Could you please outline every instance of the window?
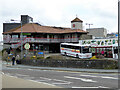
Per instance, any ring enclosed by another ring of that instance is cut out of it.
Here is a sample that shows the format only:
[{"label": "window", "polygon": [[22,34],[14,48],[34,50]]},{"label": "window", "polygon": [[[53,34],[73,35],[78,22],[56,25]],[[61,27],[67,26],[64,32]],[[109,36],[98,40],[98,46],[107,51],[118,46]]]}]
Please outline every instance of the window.
[{"label": "window", "polygon": [[114,48],[114,54],[118,54],[118,48]]},{"label": "window", "polygon": [[89,53],[89,48],[91,47],[86,47],[88,46],[84,47],[83,48],[82,52],[85,53]]},{"label": "window", "polygon": [[12,35],[12,38],[18,38],[18,35]]},{"label": "window", "polygon": [[75,24],[73,24],[73,27],[75,27]]},{"label": "window", "polygon": [[79,46],[75,46],[67,45],[61,45],[61,47],[65,48],[76,49],[80,49],[80,47]]}]

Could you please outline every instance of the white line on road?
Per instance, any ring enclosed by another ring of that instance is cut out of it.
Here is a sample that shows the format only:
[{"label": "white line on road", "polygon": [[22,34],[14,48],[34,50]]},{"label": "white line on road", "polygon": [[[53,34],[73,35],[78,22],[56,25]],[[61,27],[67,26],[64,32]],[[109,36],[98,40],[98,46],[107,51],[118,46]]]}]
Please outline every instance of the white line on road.
[{"label": "white line on road", "polygon": [[4,74],[4,72],[1,72],[1,74]]},{"label": "white line on road", "polygon": [[20,76],[29,76],[29,75],[17,74],[15,75]]},{"label": "white line on road", "polygon": [[43,77],[39,77],[44,80],[38,80],[41,81],[54,81],[55,82],[56,81],[61,83],[51,83],[54,84],[69,84],[73,82],[64,81],[64,80],[52,79]]},{"label": "white line on road", "polygon": [[111,77],[106,77],[102,76],[101,78],[105,78],[112,79],[117,79],[119,78]]},{"label": "white line on road", "polygon": [[74,88],[108,88],[110,87],[99,86],[97,87],[71,87]]},{"label": "white line on road", "polygon": [[80,78],[76,77],[64,76],[66,78],[74,79],[78,79],[85,82],[96,82],[98,81],[94,81],[91,79]]},{"label": "white line on road", "polygon": [[[39,82],[34,80],[28,80],[28,81],[36,82],[36,83],[42,83],[42,84],[46,84],[51,86],[56,86],[52,84],[46,83],[45,82]],[[9,76],[9,77],[19,78],[15,76],[10,76],[10,75],[7,75],[7,76]],[[6,75],[6,74],[5,74]]]},{"label": "white line on road", "polygon": [[30,81],[40,83],[46,84],[51,86],[55,86],[55,85],[43,82],[33,81],[35,80],[28,80]]},{"label": "white line on road", "polygon": [[54,84],[70,84],[70,82],[68,83],[51,83]]},{"label": "white line on road", "polygon": [[71,84],[72,82],[62,80],[54,79],[52,80],[54,81],[63,82],[61,83],[51,83],[54,84]]},{"label": "white line on road", "polygon": [[34,70],[32,69],[27,69],[30,70]]},{"label": "white line on road", "polygon": [[53,79],[43,77],[39,77],[42,79],[49,80],[49,81]]},{"label": "white line on road", "polygon": [[88,75],[79,75],[82,76],[93,77],[98,77],[111,79],[117,79],[119,78],[111,77],[102,76],[98,76]]},{"label": "white line on road", "polygon": [[99,76],[87,75],[79,75],[82,76],[93,77],[97,77]]}]

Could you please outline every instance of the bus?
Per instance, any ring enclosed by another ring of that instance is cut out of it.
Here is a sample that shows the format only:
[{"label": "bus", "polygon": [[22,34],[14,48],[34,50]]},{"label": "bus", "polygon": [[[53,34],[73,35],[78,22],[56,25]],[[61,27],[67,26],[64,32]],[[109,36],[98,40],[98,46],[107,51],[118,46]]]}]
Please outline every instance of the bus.
[{"label": "bus", "polygon": [[75,57],[83,59],[81,58],[91,58],[92,57],[92,53],[90,51],[90,47],[92,46],[88,45],[82,45],[78,44],[66,43],[61,43],[60,46],[60,51],[62,55]]},{"label": "bus", "polygon": [[90,45],[91,47],[90,52],[91,52],[93,56],[98,56],[102,54],[101,52],[103,51],[104,52],[103,56],[106,58],[111,58],[118,59],[118,38],[106,38],[104,39],[97,39],[83,40],[79,40],[79,44],[82,45]]}]

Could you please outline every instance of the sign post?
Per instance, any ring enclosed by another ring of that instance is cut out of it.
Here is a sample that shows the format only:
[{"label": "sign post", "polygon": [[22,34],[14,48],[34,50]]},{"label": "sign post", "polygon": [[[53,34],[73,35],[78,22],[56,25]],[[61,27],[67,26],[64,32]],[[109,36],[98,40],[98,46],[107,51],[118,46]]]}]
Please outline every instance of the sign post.
[{"label": "sign post", "polygon": [[27,51],[30,47],[30,44],[28,43],[27,42],[24,46],[24,47],[26,50],[26,54],[27,56]]}]

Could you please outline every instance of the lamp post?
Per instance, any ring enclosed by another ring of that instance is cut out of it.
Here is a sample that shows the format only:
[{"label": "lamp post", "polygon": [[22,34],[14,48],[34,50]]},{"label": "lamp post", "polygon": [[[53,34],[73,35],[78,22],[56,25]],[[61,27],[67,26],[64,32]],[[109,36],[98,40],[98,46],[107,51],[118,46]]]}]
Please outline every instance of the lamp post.
[{"label": "lamp post", "polygon": [[86,25],[89,25],[89,29],[90,29],[90,25],[92,25],[94,24],[86,23]]},{"label": "lamp post", "polygon": [[[120,0],[118,0],[118,78],[120,78]],[[118,83],[120,83],[120,79],[118,79]],[[120,88],[120,86],[118,84],[118,88]]]},{"label": "lamp post", "polygon": [[[23,57],[23,45],[22,47],[23,42],[22,39],[23,41],[22,36],[23,38],[22,33],[22,21],[20,19],[21,27],[21,33],[20,37],[21,41],[21,60]],[[18,20],[10,19],[12,20],[10,21],[20,21]]]}]

